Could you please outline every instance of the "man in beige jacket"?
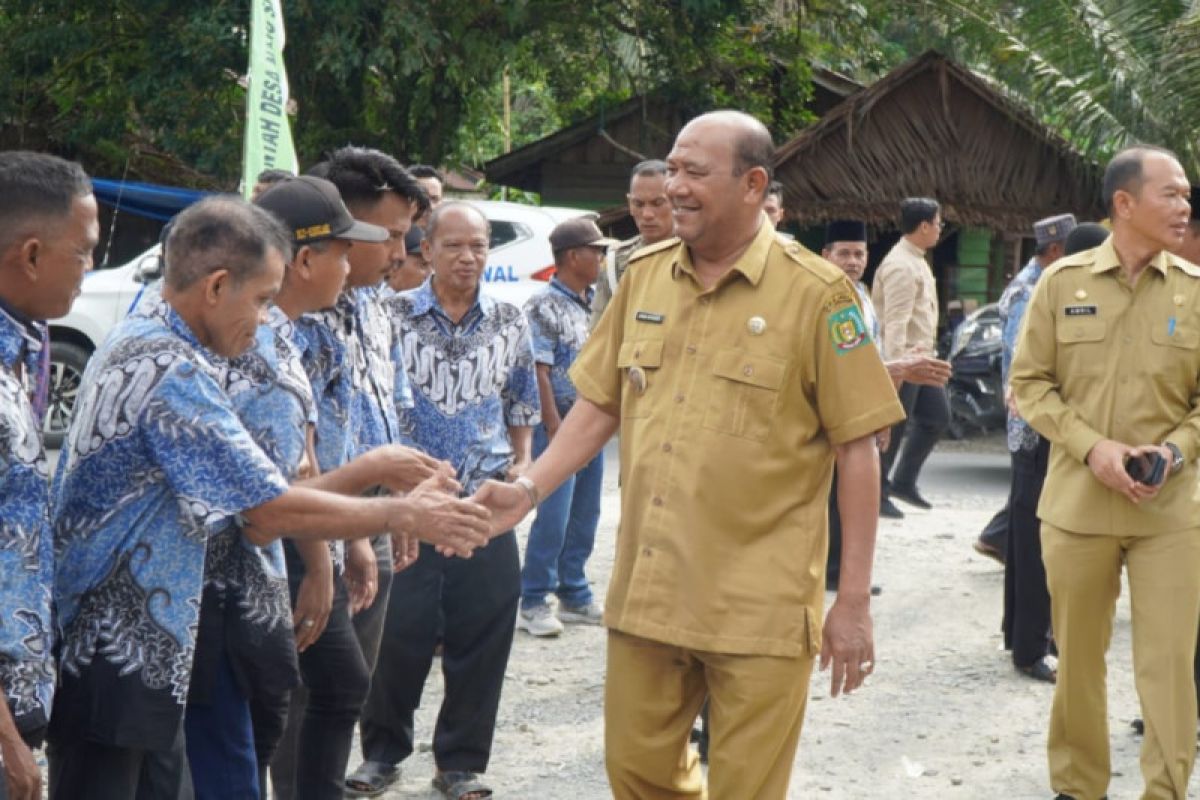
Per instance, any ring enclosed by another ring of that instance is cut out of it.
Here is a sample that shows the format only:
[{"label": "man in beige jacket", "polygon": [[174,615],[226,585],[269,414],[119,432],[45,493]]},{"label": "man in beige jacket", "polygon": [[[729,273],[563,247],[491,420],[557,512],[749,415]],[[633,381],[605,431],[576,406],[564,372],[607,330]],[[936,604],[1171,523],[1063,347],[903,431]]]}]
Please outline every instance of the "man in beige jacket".
[{"label": "man in beige jacket", "polygon": [[[900,204],[902,237],[882,261],[874,278],[872,298],[882,329],[880,346],[883,359],[888,362],[912,354],[934,355],[938,314],[937,291],[933,274],[925,258],[926,252],[937,244],[944,226],[938,202],[928,198],[906,198]],[[910,425],[906,436],[903,421],[893,431],[890,446],[883,455],[881,473],[883,483],[880,516],[899,518],[904,514],[890,501],[893,497],[919,508],[928,509],[932,506],[918,493],[916,483],[920,470],[949,422],[949,403],[944,387],[904,383],[899,391]],[[892,466],[902,448],[903,452],[889,482]]]}]

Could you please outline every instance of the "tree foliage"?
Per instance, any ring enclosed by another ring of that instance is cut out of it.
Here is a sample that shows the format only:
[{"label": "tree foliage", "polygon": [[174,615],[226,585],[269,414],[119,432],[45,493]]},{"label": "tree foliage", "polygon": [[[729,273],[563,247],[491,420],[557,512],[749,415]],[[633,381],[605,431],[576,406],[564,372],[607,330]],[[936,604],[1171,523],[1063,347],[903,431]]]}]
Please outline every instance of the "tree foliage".
[{"label": "tree foliage", "polygon": [[1157,143],[1177,151],[1190,175],[1200,174],[1200,140],[1195,110],[1200,99],[1200,6],[1183,0],[1026,0],[943,0],[921,4],[926,17],[945,27],[946,36],[957,45],[960,56],[980,70],[990,74],[1085,153],[1103,160],[1122,147],[1135,142]]},{"label": "tree foliage", "polygon": [[[511,76],[513,114],[510,141],[517,146],[644,90],[661,89],[702,106],[733,105],[761,115],[780,136],[790,134],[811,119],[805,110],[813,61],[854,67],[897,59],[879,46],[871,24],[876,9],[830,0],[397,0],[284,0],[287,40],[286,59],[296,113],[293,129],[302,162],[310,162],[326,149],[351,142],[380,147],[407,161],[480,163],[504,151],[502,74]],[[0,145],[50,148],[79,158],[95,172],[206,186],[231,186],[239,171],[245,96],[240,80],[246,70],[248,0],[0,0]]]}]

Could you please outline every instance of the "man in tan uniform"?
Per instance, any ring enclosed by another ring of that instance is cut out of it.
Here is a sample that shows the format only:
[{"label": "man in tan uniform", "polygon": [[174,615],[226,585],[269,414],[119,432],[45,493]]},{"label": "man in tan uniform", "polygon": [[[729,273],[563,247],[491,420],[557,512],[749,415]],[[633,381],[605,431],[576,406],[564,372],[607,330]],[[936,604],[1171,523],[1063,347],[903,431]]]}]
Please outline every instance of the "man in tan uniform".
[{"label": "man in tan uniform", "polygon": [[[885,362],[915,354],[936,355],[936,334],[938,319],[938,301],[934,277],[925,256],[938,242],[943,226],[939,204],[930,198],[907,198],[900,205],[902,237],[878,266],[873,282],[872,299],[882,328],[881,351]],[[893,431],[890,444],[882,458],[883,495],[881,499],[881,515],[896,518],[904,516],[889,499],[896,498],[919,508],[930,509],[930,505],[918,492],[916,484],[921,469],[949,422],[949,404],[945,389],[939,386],[921,386],[906,382],[900,389],[901,401],[911,421],[907,428],[902,424]],[[902,453],[888,481],[892,465],[902,448]]]},{"label": "man in tan uniform", "polygon": [[[1167,151],[1142,146],[1119,153],[1107,167],[1103,185],[1113,233],[1101,246],[1057,261],[1040,279],[1028,309],[1009,378],[1021,416],[1051,442],[1049,469],[1037,511],[1060,664],[1048,738],[1051,784],[1060,797],[1096,800],[1104,795],[1111,775],[1104,670],[1122,564],[1127,565],[1131,599],[1135,677],[1146,727],[1140,760],[1146,786],[1143,798],[1185,798],[1195,750],[1197,709],[1192,667],[1200,605],[1200,504],[1196,499],[1196,459],[1200,451],[1200,268],[1167,252],[1181,245],[1189,215],[1189,183],[1177,159]],[[1129,461],[1149,453],[1165,458],[1166,474],[1160,486],[1137,481],[1126,471]]]},{"label": "man in tan uniform", "polygon": [[631,256],[639,249],[669,239],[673,234],[673,222],[670,203],[665,192],[667,166],[665,162],[656,159],[641,162],[634,166],[631,176],[629,193],[627,194],[628,210],[638,229],[638,235],[623,241],[609,251],[601,274],[596,283],[596,291],[593,299],[592,327],[598,323],[626,269]]},{"label": "man in tan uniform", "polygon": [[[493,508],[496,523],[511,524],[595,454],[620,427],[623,512],[605,619],[609,632],[605,714],[607,765],[612,791],[619,800],[705,797],[704,778],[687,738],[704,697],[710,697],[710,795],[715,798],[785,798],[815,655],[832,668],[832,695],[857,688],[874,665],[869,592],[876,522],[878,466],[873,434],[899,421],[903,413],[855,300],[855,290],[838,268],[776,234],[761,210],[774,156],[770,135],[757,119],[728,110],[702,116],[684,126],[668,158],[668,191],[679,238],[642,250],[570,373],[579,397],[547,451],[516,484],[489,484],[478,497]],[[842,476],[843,551],[839,592],[822,627],[827,498],[834,460]]]}]

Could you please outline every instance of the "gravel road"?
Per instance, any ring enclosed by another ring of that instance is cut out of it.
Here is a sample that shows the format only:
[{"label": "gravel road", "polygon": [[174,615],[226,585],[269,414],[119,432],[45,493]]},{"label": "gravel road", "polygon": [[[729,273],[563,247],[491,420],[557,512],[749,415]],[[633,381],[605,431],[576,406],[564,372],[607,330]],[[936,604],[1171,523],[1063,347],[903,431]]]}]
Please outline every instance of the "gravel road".
[{"label": "gravel road", "polygon": [[[864,689],[848,697],[831,700],[826,676],[816,675],[788,798],[1050,798],[1045,765],[1045,730],[1053,687],[1017,675],[1001,647],[1002,567],[972,551],[971,543],[1007,492],[1007,456],[994,438],[977,444],[947,443],[928,464],[924,486],[935,511],[911,511],[904,520],[881,522],[875,573],[884,593],[873,601],[878,663],[876,673]],[[488,779],[499,798],[599,800],[610,797],[603,768],[602,709],[605,634],[600,628],[570,627],[560,639],[540,640],[518,632],[508,672]],[[1109,796],[1124,799],[1139,795],[1138,744],[1128,725],[1138,714],[1130,657],[1128,591],[1119,605],[1109,665],[1110,719],[1114,774]],[[420,750],[407,764],[400,784],[386,798],[438,798],[429,783],[434,768],[428,745],[441,694],[440,674],[431,675],[417,725]],[[610,574],[619,506],[614,458],[610,460],[601,528],[588,575],[602,590]]]}]

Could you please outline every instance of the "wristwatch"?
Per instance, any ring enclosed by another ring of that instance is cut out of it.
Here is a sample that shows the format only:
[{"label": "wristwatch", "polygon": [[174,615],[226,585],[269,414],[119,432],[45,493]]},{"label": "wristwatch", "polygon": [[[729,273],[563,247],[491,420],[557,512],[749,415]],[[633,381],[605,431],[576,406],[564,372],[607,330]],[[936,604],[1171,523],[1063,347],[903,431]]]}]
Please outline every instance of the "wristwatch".
[{"label": "wristwatch", "polygon": [[1164,442],[1163,446],[1170,450],[1172,454],[1170,465],[1171,472],[1175,473],[1183,468],[1185,461],[1183,454],[1179,447],[1170,442]]}]

